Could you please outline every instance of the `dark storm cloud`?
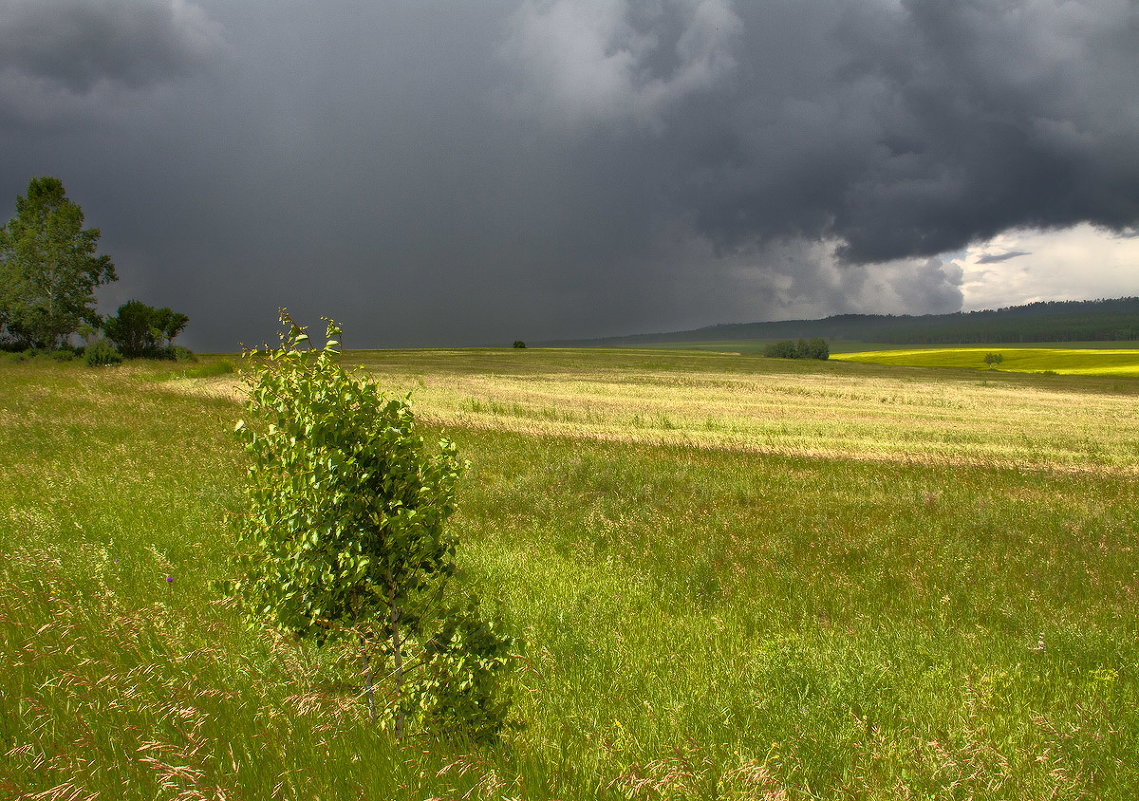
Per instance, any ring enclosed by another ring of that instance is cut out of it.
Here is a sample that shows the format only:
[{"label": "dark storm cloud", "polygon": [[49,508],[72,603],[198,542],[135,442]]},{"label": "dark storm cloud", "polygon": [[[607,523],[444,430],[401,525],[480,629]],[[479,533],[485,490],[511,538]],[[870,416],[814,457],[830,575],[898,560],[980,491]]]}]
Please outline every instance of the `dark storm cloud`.
[{"label": "dark storm cloud", "polygon": [[1139,88],[1128,76],[1139,75],[1139,9],[1131,2],[1056,3],[1042,2],[909,0],[852,4],[751,3],[738,6],[748,33],[734,84],[717,97],[720,102],[677,123],[698,129],[690,134],[704,148],[678,154],[687,179],[678,202],[694,207],[701,227],[723,249],[787,236],[832,237],[842,242],[841,255],[856,263],[944,253],[1015,226],[1057,227],[1088,220],[1117,230],[1139,218]]},{"label": "dark storm cloud", "polygon": [[114,102],[116,92],[136,90],[174,82],[207,67],[212,61],[224,56],[225,44],[220,30],[198,6],[179,0],[156,2],[149,0],[0,0],[0,120],[7,125],[43,130],[67,125],[105,109]]},{"label": "dark storm cloud", "polygon": [[995,254],[986,254],[977,259],[976,264],[989,264],[1002,263],[1012,259],[1031,254],[1025,251],[1012,251],[1007,253]]},{"label": "dark storm cloud", "polygon": [[[923,312],[961,304],[960,271],[924,260],[1015,227],[1061,227],[1087,220],[1116,230],[1139,219],[1139,85],[1128,76],[1139,75],[1139,11],[1126,1],[1080,3],[910,0],[906,2],[810,3],[776,0],[762,3],[674,3],[639,28],[632,16],[603,3],[568,21],[569,9],[584,10],[588,3],[527,5],[517,18],[515,41],[508,46],[527,66],[519,97],[540,121],[553,121],[573,141],[619,135],[632,151],[649,152],[675,215],[692,221],[718,259],[750,254],[763,272],[785,273],[790,289],[759,296],[813,294],[828,312],[860,307],[863,287],[895,272],[895,293]],[[643,55],[661,49],[685,55],[675,31],[699,29],[696,19],[712,8],[716,22],[699,39],[703,47],[669,63]],[[800,260],[781,258],[780,243],[833,241],[846,269],[837,274],[825,254]],[[868,266],[907,259],[906,269]]]},{"label": "dark storm cloud", "polygon": [[1139,219],[1139,32],[1132,2],[971,2],[661,0],[649,3],[590,0],[314,4],[297,0],[0,1],[0,199],[16,197],[32,175],[57,174],[102,232],[122,279],[106,291],[105,308],[133,296],[188,312],[186,339],[196,348],[226,348],[272,336],[276,308],[285,304],[303,320],[330,313],[345,324],[349,345],[464,344],[607,334],[846,311],[947,311],[961,307],[962,271],[941,255],[1014,226],[1060,226],[1085,219],[1116,230]]}]

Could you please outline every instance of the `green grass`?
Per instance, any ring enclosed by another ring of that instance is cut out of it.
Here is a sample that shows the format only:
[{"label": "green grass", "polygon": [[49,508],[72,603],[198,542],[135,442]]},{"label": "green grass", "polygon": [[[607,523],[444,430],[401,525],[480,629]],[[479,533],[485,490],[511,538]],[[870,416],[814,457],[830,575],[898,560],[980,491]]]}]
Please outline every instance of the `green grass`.
[{"label": "green grass", "polygon": [[833,358],[846,361],[878,364],[929,367],[963,367],[979,369],[989,369],[984,360],[987,354],[999,354],[1004,358],[997,368],[1004,371],[1098,376],[1139,377],[1139,348],[1029,348],[1017,346],[1006,347],[997,345],[979,348],[971,347],[878,350],[837,354]]},{"label": "green grass", "polygon": [[[713,354],[528,349],[524,351],[389,351],[350,354],[390,386],[414,390],[422,420],[447,429],[473,464],[460,489],[461,576],[526,644],[518,662],[514,727],[496,747],[479,750],[415,739],[400,748],[368,726],[356,679],[337,656],[246,628],[210,584],[227,576],[232,540],[223,516],[237,504],[242,459],[228,433],[239,413],[225,372],[186,378],[157,363],[106,369],[36,361],[0,367],[0,675],[0,796],[83,798],[463,798],[1123,798],[1139,794],[1139,522],[1137,384],[1127,379],[915,371],[861,364],[799,364]],[[789,432],[766,446],[765,414]],[[950,443],[929,459],[912,442]],[[984,457],[953,459],[953,441]],[[974,432],[988,416],[1005,422]],[[851,427],[868,433],[852,446]]]}]

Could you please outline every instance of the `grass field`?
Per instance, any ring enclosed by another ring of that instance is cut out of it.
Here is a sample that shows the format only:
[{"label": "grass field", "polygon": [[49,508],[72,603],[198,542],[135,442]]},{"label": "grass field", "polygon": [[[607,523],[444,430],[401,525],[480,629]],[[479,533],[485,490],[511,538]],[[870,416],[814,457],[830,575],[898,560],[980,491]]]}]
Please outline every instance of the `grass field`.
[{"label": "grass field", "polygon": [[[349,356],[381,384],[400,394],[411,391],[421,417],[439,426],[654,445],[777,455],[929,464],[1048,468],[1053,470],[1134,472],[1139,461],[1139,440],[1133,430],[1139,382],[1048,377],[1029,382],[999,370],[947,380],[921,372],[867,366],[765,359],[759,356],[688,352],[566,349],[516,351],[360,351]],[[186,388],[233,397],[233,376],[222,376],[211,382],[192,380]]]},{"label": "grass field", "polygon": [[458,492],[461,576],[525,643],[515,676],[515,725],[497,746],[477,750],[415,738],[401,747],[370,729],[355,679],[331,655],[245,627],[210,584],[228,575],[232,538],[223,516],[237,504],[243,458],[228,433],[239,413],[232,376],[219,359],[190,369],[147,363],[103,370],[40,361],[0,365],[0,554],[0,797],[31,798],[867,798],[1121,798],[1139,795],[1139,488],[1139,381],[1132,379],[935,371],[852,363],[803,363],[695,352],[530,350],[522,351],[373,351],[348,354],[395,392],[413,391],[419,417],[431,433],[446,429],[472,464]]},{"label": "grass field", "polygon": [[998,369],[1006,371],[1076,375],[1113,376],[1139,378],[1139,348],[1074,348],[1003,346],[989,346],[981,348],[960,348],[888,349],[835,354],[836,359],[853,362],[926,367],[964,367],[978,369],[989,369],[984,360],[987,354],[1000,354],[1003,358]]}]

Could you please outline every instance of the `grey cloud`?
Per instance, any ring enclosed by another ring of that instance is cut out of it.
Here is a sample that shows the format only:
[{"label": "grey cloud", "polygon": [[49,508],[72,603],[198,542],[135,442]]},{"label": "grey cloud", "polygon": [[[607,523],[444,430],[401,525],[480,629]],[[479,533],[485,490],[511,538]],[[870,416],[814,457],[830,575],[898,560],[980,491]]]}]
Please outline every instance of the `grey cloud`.
[{"label": "grey cloud", "polygon": [[521,68],[516,102],[525,113],[534,113],[545,123],[576,130],[596,124],[631,124],[659,130],[668,111],[688,97],[712,89],[734,71],[736,64],[731,50],[743,27],[729,0],[670,0],[649,4],[624,3],[607,0],[556,0],[542,4],[525,2],[511,18],[512,33],[501,48],[500,57]]},{"label": "grey cloud", "polygon": [[0,3],[0,73],[19,76],[30,83],[37,82],[82,96],[103,83],[134,89],[180,78],[206,65],[225,50],[223,31],[198,5],[180,0],[5,0]]}]

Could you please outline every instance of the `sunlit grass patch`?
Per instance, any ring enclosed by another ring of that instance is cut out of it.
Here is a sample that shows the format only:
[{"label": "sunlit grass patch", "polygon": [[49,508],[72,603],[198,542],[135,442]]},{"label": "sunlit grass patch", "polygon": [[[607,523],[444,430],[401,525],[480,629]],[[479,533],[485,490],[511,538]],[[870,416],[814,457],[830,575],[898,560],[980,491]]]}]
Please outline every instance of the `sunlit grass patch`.
[{"label": "sunlit grass patch", "polygon": [[1118,470],[1134,472],[1139,468],[1139,415],[1132,394],[1081,391],[1040,378],[1001,377],[1001,381],[979,382],[965,378],[879,370],[844,364],[789,365],[760,357],[717,354],[595,351],[597,361],[581,363],[582,355],[533,350],[521,357],[505,352],[400,352],[359,354],[366,369],[384,386],[412,394],[419,413],[436,424],[589,439],[815,457],[937,464],[999,465],[1072,470]]},{"label": "sunlit grass patch", "polygon": [[[502,554],[481,562],[526,627],[528,642],[542,644],[536,672],[525,679],[543,704],[558,711],[543,723],[557,739],[559,720],[608,745],[592,758],[603,773],[631,761],[640,779],[680,779],[660,766],[689,753],[696,781],[713,783],[742,762],[767,766],[781,787],[884,788],[902,781],[915,793],[936,793],[940,782],[1021,782],[1025,798],[1058,786],[1035,758],[1056,748],[1060,716],[1097,742],[1114,741],[1081,698],[1088,687],[1061,679],[1079,664],[1123,665],[1132,646],[1111,631],[1134,595],[1135,568],[1126,566],[1134,517],[1113,493],[1086,493],[1101,479],[1029,478],[1013,473],[819,462],[620,444],[553,442],[512,435],[491,452],[474,444],[504,437],[489,431],[470,441],[481,465],[464,514]],[[1078,769],[1062,758],[1051,766],[1079,785]],[[1040,714],[1040,728],[1017,720],[1030,708]],[[1086,582],[1090,562],[1100,563],[1095,587]],[[1081,532],[1074,548],[1065,521]],[[606,682],[595,687],[592,671],[599,669]],[[1121,753],[1126,737],[1102,756]],[[924,767],[902,780],[915,763]]]}]

